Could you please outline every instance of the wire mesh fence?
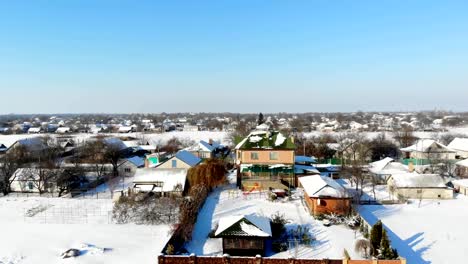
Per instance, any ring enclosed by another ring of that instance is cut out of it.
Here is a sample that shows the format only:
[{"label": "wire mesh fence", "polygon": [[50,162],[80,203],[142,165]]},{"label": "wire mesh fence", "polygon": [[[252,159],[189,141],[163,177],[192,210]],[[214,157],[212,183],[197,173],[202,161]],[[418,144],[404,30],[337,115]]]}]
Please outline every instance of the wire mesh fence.
[{"label": "wire mesh fence", "polygon": [[84,198],[80,199],[55,199],[52,201],[42,201],[35,205],[29,208],[25,208],[23,214],[25,223],[52,224],[108,224],[113,223],[112,214],[113,204],[111,200],[98,199],[94,200]]}]

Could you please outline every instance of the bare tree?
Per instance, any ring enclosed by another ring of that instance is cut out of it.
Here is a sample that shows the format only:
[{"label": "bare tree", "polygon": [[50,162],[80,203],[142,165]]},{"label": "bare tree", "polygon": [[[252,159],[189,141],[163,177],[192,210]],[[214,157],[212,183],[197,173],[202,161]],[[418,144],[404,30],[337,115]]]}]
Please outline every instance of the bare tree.
[{"label": "bare tree", "polygon": [[407,147],[414,144],[417,140],[418,139],[414,134],[413,129],[409,127],[405,127],[405,128],[398,130],[395,131],[394,139],[399,143],[400,147]]},{"label": "bare tree", "polygon": [[0,157],[0,183],[3,183],[1,187],[2,187],[2,193],[5,195],[11,192],[11,183],[16,179],[14,174],[17,169],[21,167],[24,162],[23,158],[25,150],[23,146],[18,146]]},{"label": "bare tree", "polygon": [[362,257],[367,259],[368,258],[370,257],[371,249],[372,247],[370,241],[366,239],[362,238],[355,241],[355,252],[361,254]]}]

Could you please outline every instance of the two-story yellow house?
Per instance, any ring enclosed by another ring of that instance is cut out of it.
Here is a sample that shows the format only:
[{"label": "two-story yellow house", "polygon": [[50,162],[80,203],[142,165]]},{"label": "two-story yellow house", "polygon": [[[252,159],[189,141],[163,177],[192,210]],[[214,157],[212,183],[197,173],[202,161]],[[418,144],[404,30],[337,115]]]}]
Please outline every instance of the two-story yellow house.
[{"label": "two-story yellow house", "polygon": [[293,138],[286,137],[281,133],[277,131],[266,131],[262,130],[252,132],[235,147],[236,155],[236,162],[238,170],[237,179],[238,186],[247,191],[259,188],[263,189],[271,188],[281,188],[295,186],[294,172],[295,154],[296,147]]}]

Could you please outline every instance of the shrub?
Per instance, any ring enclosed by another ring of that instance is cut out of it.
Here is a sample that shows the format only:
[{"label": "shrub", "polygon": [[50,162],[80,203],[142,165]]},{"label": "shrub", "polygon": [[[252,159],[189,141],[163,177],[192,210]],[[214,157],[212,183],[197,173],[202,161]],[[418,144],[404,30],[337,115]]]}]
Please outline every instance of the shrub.
[{"label": "shrub", "polygon": [[168,244],[167,249],[166,247],[166,252],[164,252],[168,255],[174,255],[175,253],[175,249],[173,245],[172,244]]},{"label": "shrub", "polygon": [[273,241],[272,244],[272,250],[277,253],[279,252],[283,252],[288,250],[288,246],[287,243],[279,240],[277,241]]},{"label": "shrub", "polygon": [[208,159],[204,163],[189,169],[187,175],[187,179],[189,188],[198,185],[203,185],[211,189],[225,182],[226,180],[225,176],[226,172],[225,165],[223,161],[215,159]]},{"label": "shrub", "polygon": [[300,243],[299,244],[305,245],[309,245],[312,243],[313,239],[313,238],[310,233],[310,229],[308,226],[304,225],[299,225],[294,229],[290,230],[288,234],[288,240],[296,240]]},{"label": "shrub", "polygon": [[284,214],[279,214],[281,213],[277,212],[273,215],[272,216],[270,221],[271,223],[272,234],[273,238],[278,238],[282,235],[285,230],[285,225],[287,222],[287,221]]}]

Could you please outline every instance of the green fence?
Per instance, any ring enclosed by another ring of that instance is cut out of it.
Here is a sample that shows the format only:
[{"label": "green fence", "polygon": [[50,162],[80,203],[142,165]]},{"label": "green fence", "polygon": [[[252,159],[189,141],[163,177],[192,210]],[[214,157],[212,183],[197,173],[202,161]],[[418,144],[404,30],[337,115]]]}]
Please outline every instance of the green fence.
[{"label": "green fence", "polygon": [[325,164],[340,165],[342,164],[342,160],[338,158],[333,158],[331,159],[317,159],[317,163],[320,164]]}]

